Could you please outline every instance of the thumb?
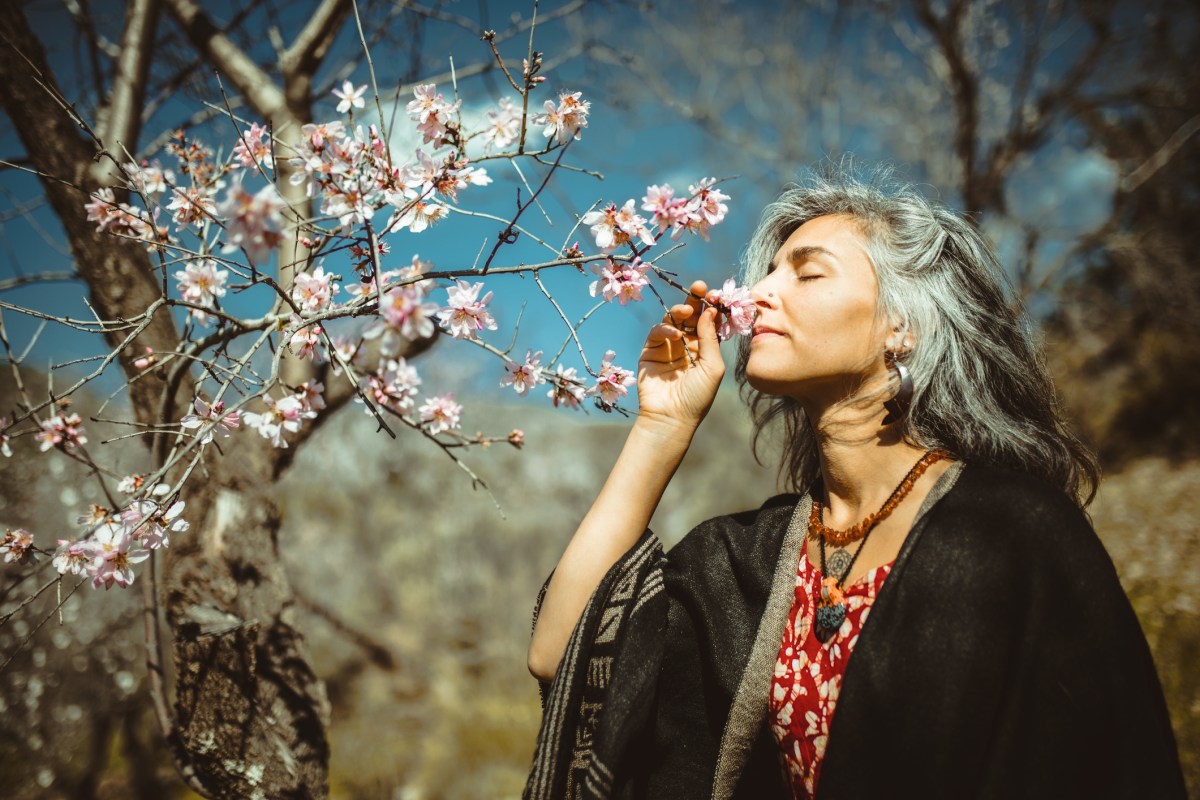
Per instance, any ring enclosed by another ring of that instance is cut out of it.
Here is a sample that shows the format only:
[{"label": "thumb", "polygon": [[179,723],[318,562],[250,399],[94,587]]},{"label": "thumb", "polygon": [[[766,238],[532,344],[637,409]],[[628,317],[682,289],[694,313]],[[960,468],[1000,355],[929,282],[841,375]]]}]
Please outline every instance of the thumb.
[{"label": "thumb", "polygon": [[721,362],[720,344],[717,334],[717,324],[718,310],[714,307],[709,307],[703,311],[697,323],[697,337],[699,358],[702,363],[711,364]]}]

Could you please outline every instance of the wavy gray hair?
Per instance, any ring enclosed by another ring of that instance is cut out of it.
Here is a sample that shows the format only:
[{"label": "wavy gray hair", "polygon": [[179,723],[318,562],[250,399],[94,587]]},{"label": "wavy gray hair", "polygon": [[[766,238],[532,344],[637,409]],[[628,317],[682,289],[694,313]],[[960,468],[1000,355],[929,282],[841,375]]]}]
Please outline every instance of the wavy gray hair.
[{"label": "wavy gray hair", "polygon": [[[916,333],[913,349],[904,358],[917,387],[911,406],[902,423],[901,435],[922,447],[947,449],[959,459],[1003,467],[1035,475],[1057,486],[1085,507],[1094,496],[1100,473],[1096,456],[1071,433],[1060,414],[1049,374],[1024,313],[992,249],[975,226],[957,214],[924,198],[915,187],[897,180],[889,168],[876,168],[864,174],[845,163],[813,170],[766,207],[743,256],[743,282],[749,286],[761,280],[777,250],[801,224],[823,215],[848,215],[858,220],[878,285],[878,315]],[[819,467],[816,438],[800,404],[794,399],[763,394],[748,385],[745,372],[750,343],[743,339],[737,363],[736,378],[750,404],[755,424],[755,452],[767,424],[782,419],[784,436],[781,470],[793,490],[805,491],[816,479]]]}]

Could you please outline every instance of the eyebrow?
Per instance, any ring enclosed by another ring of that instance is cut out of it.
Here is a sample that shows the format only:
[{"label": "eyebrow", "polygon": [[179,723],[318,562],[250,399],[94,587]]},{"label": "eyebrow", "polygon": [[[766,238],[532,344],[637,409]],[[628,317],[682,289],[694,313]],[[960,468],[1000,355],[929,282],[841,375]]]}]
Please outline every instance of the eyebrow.
[{"label": "eyebrow", "polygon": [[799,246],[792,249],[788,255],[788,260],[793,263],[797,263],[808,259],[814,256],[825,256],[834,257],[833,253],[827,249],[819,246]]},{"label": "eyebrow", "polygon": [[[814,256],[825,256],[830,257],[836,260],[836,256],[830,251],[822,246],[798,246],[789,251],[787,257],[787,261],[793,264],[797,264],[809,259]],[[769,266],[770,270],[778,267],[773,260]]]}]

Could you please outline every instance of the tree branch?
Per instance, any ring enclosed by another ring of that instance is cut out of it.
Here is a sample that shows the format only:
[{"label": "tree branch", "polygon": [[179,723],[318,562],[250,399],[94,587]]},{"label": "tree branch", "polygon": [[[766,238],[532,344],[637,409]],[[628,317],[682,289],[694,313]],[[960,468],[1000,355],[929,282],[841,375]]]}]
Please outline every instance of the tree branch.
[{"label": "tree branch", "polygon": [[[142,121],[141,110],[145,97],[151,55],[157,24],[160,0],[131,0],[128,9],[123,39],[108,103],[98,128],[98,137],[107,144],[133,153],[137,151],[137,145]],[[110,181],[116,165],[97,163],[95,179],[101,183]]]},{"label": "tree branch", "polygon": [[170,13],[192,44],[211,64],[222,72],[263,118],[275,120],[277,129],[281,123],[291,120],[284,95],[269,75],[223,33],[193,0],[165,0]]},{"label": "tree branch", "polygon": [[282,55],[280,62],[281,71],[286,76],[298,73],[315,74],[328,52],[350,10],[350,0],[323,0],[320,6],[313,14],[308,23]]},{"label": "tree branch", "polygon": [[962,24],[966,3],[962,0],[954,0],[944,18],[939,17],[928,0],[919,0],[915,4],[916,18],[934,38],[947,64],[951,94],[955,104],[956,122],[955,149],[961,166],[964,204],[968,212],[977,212],[988,206],[990,198],[982,197],[979,189],[975,154],[979,126],[978,79],[968,62],[964,48]]}]

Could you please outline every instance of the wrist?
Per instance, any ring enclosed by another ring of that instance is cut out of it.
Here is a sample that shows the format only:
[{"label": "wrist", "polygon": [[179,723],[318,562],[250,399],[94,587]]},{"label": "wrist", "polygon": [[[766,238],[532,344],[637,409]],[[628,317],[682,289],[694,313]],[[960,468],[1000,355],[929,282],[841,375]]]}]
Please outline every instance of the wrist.
[{"label": "wrist", "polygon": [[655,442],[661,446],[670,446],[685,448],[689,447],[700,421],[690,422],[671,417],[665,417],[641,412],[637,417],[634,423],[632,432],[648,440]]}]

